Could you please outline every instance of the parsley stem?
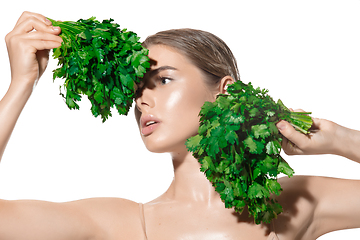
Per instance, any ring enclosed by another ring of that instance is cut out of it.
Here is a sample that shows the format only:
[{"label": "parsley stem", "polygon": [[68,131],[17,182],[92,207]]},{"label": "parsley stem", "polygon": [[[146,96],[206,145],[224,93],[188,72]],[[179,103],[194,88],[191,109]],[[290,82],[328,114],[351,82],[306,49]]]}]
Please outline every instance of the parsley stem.
[{"label": "parsley stem", "polygon": [[[50,18],[47,18],[52,22],[53,26],[59,26],[62,30],[62,32],[69,32],[73,34],[78,34],[82,32],[86,29],[85,25],[82,24],[78,22],[68,21],[60,22],[62,21],[56,21]],[[69,33],[68,35],[70,35]]]},{"label": "parsley stem", "polygon": [[251,169],[252,169],[250,165],[250,163],[248,163],[248,168],[250,175],[251,183],[253,183],[254,182]]}]

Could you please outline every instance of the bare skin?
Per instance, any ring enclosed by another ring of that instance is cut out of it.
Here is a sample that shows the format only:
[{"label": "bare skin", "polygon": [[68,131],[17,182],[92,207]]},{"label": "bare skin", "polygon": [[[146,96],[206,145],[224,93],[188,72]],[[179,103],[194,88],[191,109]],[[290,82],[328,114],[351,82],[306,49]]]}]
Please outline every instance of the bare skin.
[{"label": "bare skin", "polygon": [[[209,89],[205,84],[200,71],[178,52],[168,47],[156,45],[149,47],[149,56],[153,61],[150,72],[144,79],[141,93],[135,101],[138,109],[136,116],[144,143],[149,150],[155,152],[170,152],[174,163],[175,178],[168,190],[161,196],[145,205],[146,237],[151,239],[244,239],[267,240],[271,230],[275,230],[280,240],[314,239],[327,232],[342,229],[360,227],[360,209],[357,202],[360,197],[360,181],[315,177],[305,177],[283,178],[279,180],[284,190],[278,199],[285,209],[273,225],[255,225],[245,212],[241,215],[236,215],[232,209],[225,209],[219,197],[211,185],[199,170],[199,164],[185,148],[184,143],[188,137],[196,134],[198,126],[198,113],[204,101],[214,101],[217,94],[225,92],[225,86],[234,80],[230,77],[224,77],[217,89]],[[97,198],[64,203],[54,203],[39,201],[10,201],[0,200],[0,239],[34,239],[38,240],[67,239],[144,239],[145,235],[141,222],[138,204],[129,200],[112,198]],[[54,29],[44,16],[38,14],[25,12],[20,18],[13,31],[7,35],[6,40],[11,64],[12,80],[8,91],[0,103],[0,157],[4,151],[17,120],[31,93],[34,85],[39,79],[47,65],[48,50],[57,47],[61,44],[60,29]],[[283,135],[289,139],[282,143],[287,154],[336,154],[360,163],[360,152],[356,148],[360,143],[360,133],[325,120],[315,119],[317,131],[308,138],[298,133],[286,122],[279,122],[278,127]],[[153,120],[156,124],[146,127],[146,123]]]}]

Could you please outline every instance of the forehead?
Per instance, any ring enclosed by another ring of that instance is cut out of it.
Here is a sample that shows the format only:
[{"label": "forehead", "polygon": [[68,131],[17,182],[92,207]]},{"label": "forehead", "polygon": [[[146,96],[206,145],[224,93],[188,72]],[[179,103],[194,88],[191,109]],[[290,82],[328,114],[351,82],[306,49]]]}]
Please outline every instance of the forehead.
[{"label": "forehead", "polygon": [[177,50],[171,47],[163,45],[153,45],[148,48],[149,50],[149,55],[151,66],[152,69],[161,67],[162,66],[170,66],[174,67],[178,69],[181,69],[190,65],[192,65],[188,59],[182,54]]}]

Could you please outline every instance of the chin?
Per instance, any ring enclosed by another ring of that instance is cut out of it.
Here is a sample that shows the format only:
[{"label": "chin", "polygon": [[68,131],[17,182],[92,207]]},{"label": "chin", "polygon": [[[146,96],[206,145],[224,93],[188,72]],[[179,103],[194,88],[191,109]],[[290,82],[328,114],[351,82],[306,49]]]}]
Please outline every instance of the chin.
[{"label": "chin", "polygon": [[156,153],[167,153],[180,152],[187,151],[185,144],[186,139],[181,141],[176,142],[172,142],[168,140],[164,139],[161,140],[157,139],[158,140],[151,139],[151,136],[147,136],[145,137],[143,136],[142,138],[146,148],[151,152]]},{"label": "chin", "polygon": [[149,145],[150,144],[145,144],[145,146],[147,149],[148,150],[153,153],[165,153],[170,152],[165,150],[167,150],[166,148],[162,148],[158,146],[155,146],[151,144]]}]

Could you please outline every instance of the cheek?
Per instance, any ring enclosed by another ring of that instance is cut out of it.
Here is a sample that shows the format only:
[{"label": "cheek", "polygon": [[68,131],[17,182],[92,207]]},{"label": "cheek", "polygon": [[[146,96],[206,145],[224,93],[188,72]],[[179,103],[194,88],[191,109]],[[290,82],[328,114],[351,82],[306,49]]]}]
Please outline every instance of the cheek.
[{"label": "cheek", "polygon": [[184,89],[177,89],[177,91],[173,91],[164,101],[166,111],[163,113],[166,114],[165,118],[171,125],[171,130],[181,135],[192,135],[196,134],[199,126],[199,113],[204,102],[209,100],[204,92],[194,89],[190,89],[194,86],[189,86]]},{"label": "cheek", "polygon": [[172,111],[182,107],[180,106],[185,103],[184,101],[184,97],[186,97],[182,91],[176,90],[178,91],[172,91],[171,94],[163,96],[163,99],[159,99],[164,103],[164,107],[167,111],[167,113],[172,112],[171,115],[175,113]]},{"label": "cheek", "polygon": [[135,104],[134,111],[135,119],[137,123],[138,126],[140,126],[140,120],[141,114],[139,110],[138,110],[136,105]]}]

